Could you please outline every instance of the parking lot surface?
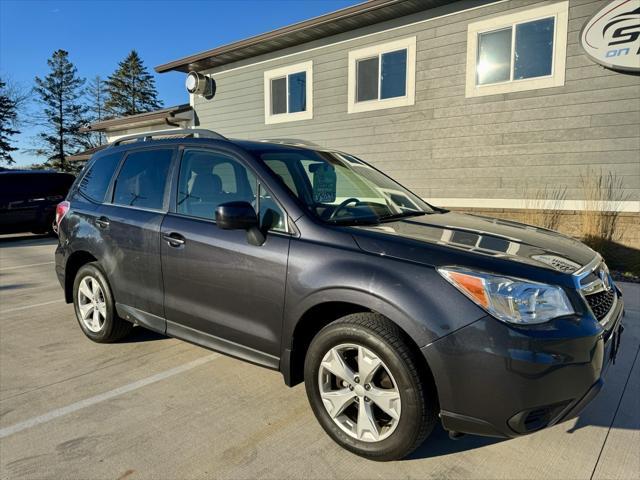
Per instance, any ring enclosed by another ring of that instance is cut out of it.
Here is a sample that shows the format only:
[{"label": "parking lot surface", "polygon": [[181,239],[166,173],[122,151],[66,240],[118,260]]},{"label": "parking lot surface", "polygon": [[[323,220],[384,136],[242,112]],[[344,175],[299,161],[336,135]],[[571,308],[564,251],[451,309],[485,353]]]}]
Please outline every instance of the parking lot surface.
[{"label": "parking lot surface", "polygon": [[75,320],[72,306],[65,304],[54,271],[53,256],[56,240],[31,236],[0,237],[0,478],[131,479],[147,478],[168,479],[197,478],[236,479],[270,478],[365,479],[485,478],[640,479],[640,285],[622,284],[626,304],[625,331],[619,356],[607,375],[605,388],[578,418],[526,437],[504,440],[467,436],[453,442],[439,426],[426,443],[407,460],[382,464],[364,460],[339,448],[324,434],[308,406],[303,385],[288,389],[280,374],[137,328],[131,338],[113,345],[98,345],[85,338]]}]

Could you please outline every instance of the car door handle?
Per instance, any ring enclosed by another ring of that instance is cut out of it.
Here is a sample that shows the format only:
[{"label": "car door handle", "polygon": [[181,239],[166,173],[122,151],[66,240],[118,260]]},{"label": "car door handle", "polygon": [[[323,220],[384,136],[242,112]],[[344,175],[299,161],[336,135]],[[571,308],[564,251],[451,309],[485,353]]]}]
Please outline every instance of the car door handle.
[{"label": "car door handle", "polygon": [[167,242],[169,246],[175,247],[179,247],[185,244],[185,238],[181,235],[177,233],[173,232],[172,233],[163,235],[163,239]]},{"label": "car door handle", "polygon": [[98,226],[99,227],[105,229],[109,226],[110,222],[110,220],[106,217],[102,216],[95,220],[95,222]]}]

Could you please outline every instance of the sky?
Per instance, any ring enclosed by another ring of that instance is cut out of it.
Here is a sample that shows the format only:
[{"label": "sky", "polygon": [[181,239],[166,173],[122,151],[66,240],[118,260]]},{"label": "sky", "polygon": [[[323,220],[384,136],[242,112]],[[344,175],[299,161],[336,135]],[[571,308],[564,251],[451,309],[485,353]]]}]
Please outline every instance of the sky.
[{"label": "sky", "polygon": [[[48,72],[47,60],[56,49],[67,50],[81,77],[89,79],[99,75],[105,79],[117,68],[117,64],[133,49],[138,51],[149,71],[154,73],[159,96],[166,106],[189,102],[184,86],[184,74],[179,72],[155,74],[152,67],[192,54],[362,2],[359,0],[183,0],[67,0],[0,0],[0,76],[27,90],[32,89],[34,76],[44,77]],[[34,147],[34,139],[38,131],[35,126],[21,125],[22,133],[12,138],[19,151],[13,154],[17,167],[44,161],[24,151]],[[30,105],[29,110],[35,110],[38,106]]]}]

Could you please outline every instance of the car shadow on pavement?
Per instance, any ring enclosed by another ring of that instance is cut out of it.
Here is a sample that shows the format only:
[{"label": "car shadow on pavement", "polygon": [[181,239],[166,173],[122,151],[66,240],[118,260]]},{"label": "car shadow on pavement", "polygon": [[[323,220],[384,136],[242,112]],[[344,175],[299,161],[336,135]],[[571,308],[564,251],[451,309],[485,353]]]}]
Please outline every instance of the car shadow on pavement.
[{"label": "car shadow on pavement", "polygon": [[448,434],[438,422],[433,432],[429,437],[428,440],[404,460],[415,460],[429,458],[433,458],[481,448],[507,440],[507,439],[484,437],[472,435],[465,435],[455,440],[450,439]]},{"label": "car shadow on pavement", "polygon": [[0,291],[17,290],[35,285],[32,283],[18,283],[16,284],[0,285]]},{"label": "car shadow on pavement", "polygon": [[160,340],[169,339],[170,337],[164,335],[147,329],[142,327],[135,326],[129,335],[122,339],[117,342],[122,344],[148,342]]}]

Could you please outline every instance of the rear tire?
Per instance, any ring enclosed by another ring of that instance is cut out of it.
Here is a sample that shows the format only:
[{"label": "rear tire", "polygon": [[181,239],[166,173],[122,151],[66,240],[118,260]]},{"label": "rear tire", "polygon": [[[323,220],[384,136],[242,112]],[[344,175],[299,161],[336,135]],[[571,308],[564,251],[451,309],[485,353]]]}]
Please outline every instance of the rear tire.
[{"label": "rear tire", "polygon": [[108,281],[96,262],[83,265],[78,271],[74,280],[73,293],[74,308],[79,325],[86,336],[93,341],[99,343],[110,343],[122,339],[132,331],[133,324],[118,317],[115,308],[115,302]]},{"label": "rear tire", "polygon": [[344,448],[356,454],[372,460],[385,461],[401,459],[419,447],[432,431],[436,422],[438,409],[437,396],[430,375],[419,360],[417,349],[410,347],[410,340],[395,324],[382,315],[368,312],[348,315],[326,326],[312,340],[305,359],[305,385],[309,401],[318,421],[331,438]]}]

